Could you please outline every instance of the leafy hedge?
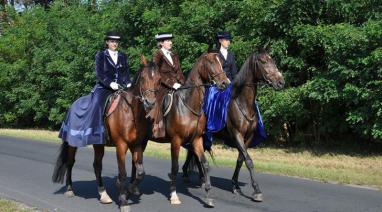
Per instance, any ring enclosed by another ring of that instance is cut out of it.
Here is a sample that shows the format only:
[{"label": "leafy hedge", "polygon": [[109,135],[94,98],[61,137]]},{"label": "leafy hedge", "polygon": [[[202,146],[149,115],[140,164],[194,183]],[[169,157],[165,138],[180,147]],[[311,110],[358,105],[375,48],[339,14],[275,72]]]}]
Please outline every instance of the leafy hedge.
[{"label": "leafy hedge", "polygon": [[0,56],[0,127],[40,127],[57,129],[71,103],[80,96],[88,93],[95,83],[94,64],[94,54],[103,47],[103,32],[113,29],[123,33],[122,49],[129,55],[130,63],[134,71],[139,67],[139,54],[152,55],[156,45],[153,36],[160,31],[171,31],[175,36],[174,49],[179,53],[184,71],[189,70],[197,57],[208,48],[209,44],[214,42],[215,31],[229,30],[234,37],[231,50],[237,55],[238,64],[242,64],[246,57],[258,47],[270,40],[271,51],[286,79],[287,85],[283,91],[276,92],[268,88],[259,88],[259,100],[264,120],[270,136],[276,140],[285,140],[290,143],[311,142],[329,142],[333,140],[352,141],[378,142],[382,141],[382,2],[375,0],[342,0],[311,1],[305,0],[250,0],[236,1],[230,0],[208,1],[175,0],[157,1],[133,1],[111,2],[93,6],[76,2],[70,4],[56,1],[46,9],[36,6],[18,13],[10,7],[1,10],[7,14],[6,19],[1,19]]}]

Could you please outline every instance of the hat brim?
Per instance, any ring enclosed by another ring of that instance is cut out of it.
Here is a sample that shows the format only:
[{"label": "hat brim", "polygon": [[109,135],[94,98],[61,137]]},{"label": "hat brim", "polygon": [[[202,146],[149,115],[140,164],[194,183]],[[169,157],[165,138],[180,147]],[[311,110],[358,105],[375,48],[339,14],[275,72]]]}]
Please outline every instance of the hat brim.
[{"label": "hat brim", "polygon": [[122,38],[119,36],[107,36],[103,39],[106,40],[119,40]]},{"label": "hat brim", "polygon": [[218,39],[221,39],[232,40],[232,37],[230,36],[219,36]]},{"label": "hat brim", "polygon": [[169,40],[173,39],[174,37],[173,35],[168,33],[169,34],[165,33],[167,34],[159,34],[155,35],[155,39],[158,41]]}]

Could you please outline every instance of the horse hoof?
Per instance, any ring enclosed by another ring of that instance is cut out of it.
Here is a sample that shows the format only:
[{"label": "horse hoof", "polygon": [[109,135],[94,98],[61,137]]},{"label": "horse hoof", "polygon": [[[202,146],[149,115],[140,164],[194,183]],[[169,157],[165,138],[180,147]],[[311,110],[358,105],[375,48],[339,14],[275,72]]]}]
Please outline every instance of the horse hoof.
[{"label": "horse hoof", "polygon": [[177,205],[181,204],[181,202],[178,197],[171,197],[170,200],[171,205]]},{"label": "horse hoof", "polygon": [[131,212],[131,208],[128,204],[127,206],[121,206],[120,208],[120,212]]},{"label": "horse hoof", "polygon": [[66,197],[71,198],[75,196],[74,192],[71,190],[70,191],[66,191],[64,194]]},{"label": "horse hoof", "polygon": [[215,206],[213,199],[207,198],[206,199],[205,203],[207,207],[212,208],[216,207]]},{"label": "horse hoof", "polygon": [[232,194],[238,195],[242,194],[241,189],[234,188],[232,192],[234,193]]},{"label": "horse hoof", "polygon": [[262,202],[263,201],[263,197],[262,193],[257,193],[259,194],[253,194],[252,200],[256,202]]},{"label": "horse hoof", "polygon": [[100,198],[100,202],[103,204],[109,204],[113,202],[112,200],[107,193],[106,190],[101,190],[103,191],[99,191]]}]

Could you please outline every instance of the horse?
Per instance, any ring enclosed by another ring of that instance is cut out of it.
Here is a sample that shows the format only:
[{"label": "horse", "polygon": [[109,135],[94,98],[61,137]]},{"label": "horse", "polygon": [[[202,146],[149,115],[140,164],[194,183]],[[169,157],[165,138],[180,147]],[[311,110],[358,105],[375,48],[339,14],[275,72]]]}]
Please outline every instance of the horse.
[{"label": "horse", "polygon": [[168,114],[164,117],[164,121],[166,130],[166,134],[164,138],[150,138],[151,141],[162,143],[171,143],[171,172],[169,175],[171,181],[170,190],[171,191],[170,200],[170,204],[182,204],[176,192],[176,179],[179,167],[178,163],[180,147],[186,144],[191,144],[197,157],[201,164],[204,175],[204,186],[206,193],[206,202],[207,207],[214,207],[213,199],[209,198],[209,192],[211,188],[210,178],[208,174],[209,168],[208,162],[205,158],[202,140],[202,136],[206,123],[206,119],[202,109],[202,105],[204,100],[205,86],[211,85],[209,83],[216,83],[218,88],[223,89],[227,87],[230,82],[224,72],[219,58],[216,53],[203,53],[197,60],[189,74],[184,85],[174,92],[172,102]]},{"label": "horse", "polygon": [[[105,120],[105,126],[112,142],[114,143],[118,160],[119,176],[116,184],[119,190],[120,194],[119,198],[122,211],[128,211],[127,197],[123,188],[123,181],[126,177],[126,172],[124,164],[125,156],[127,150],[129,147],[132,154],[132,175],[136,175],[136,170],[138,170],[137,176],[135,180],[130,183],[134,184],[138,184],[143,177],[142,155],[143,149],[141,148],[147,140],[147,132],[145,129],[149,128],[150,123],[145,116],[146,111],[149,111],[155,102],[155,95],[159,85],[160,74],[157,70],[157,66],[153,62],[148,63],[143,55],[141,57],[141,67],[136,76],[132,87],[126,90],[120,89],[113,94],[111,99],[119,98],[117,105],[113,106],[114,110],[111,114],[107,114]],[[52,178],[53,183],[63,183],[66,173],[66,189],[65,196],[70,197],[75,196],[72,184],[72,169],[75,162],[75,158],[77,147],[69,146],[67,142],[63,142],[60,149],[55,166]],[[93,165],[101,203],[107,204],[112,202],[104,187],[101,175],[102,169],[102,161],[104,154],[105,145],[93,145],[94,153],[94,160]]]},{"label": "horse", "polygon": [[[119,192],[120,210],[123,211],[130,211],[128,200],[130,195],[133,194],[139,195],[140,193],[137,187],[138,184],[143,180],[145,173],[143,165],[143,152],[146,147],[149,136],[152,123],[150,119],[145,117],[155,103],[155,95],[160,86],[160,75],[155,64],[151,62],[147,64],[144,60],[143,65],[148,68],[148,72],[141,72],[137,76],[136,82],[140,82],[141,86],[129,93],[122,93],[121,96],[125,101],[120,101],[114,112],[106,118],[106,125],[111,139],[115,145],[118,164],[118,176],[116,185]],[[128,191],[125,190],[125,183],[127,176],[125,166],[125,159],[127,150],[130,150],[132,157],[132,161],[131,180],[128,187]],[[140,98],[148,100],[147,103]],[[145,85],[151,85],[145,88]],[[135,96],[139,98],[132,98]]]},{"label": "horse", "polygon": [[[255,135],[255,131],[258,121],[258,114],[254,106],[254,102],[256,98],[258,84],[264,82],[272,85],[274,89],[278,90],[283,88],[285,83],[283,76],[276,66],[275,62],[265,50],[260,50],[259,54],[255,52],[248,57],[238,73],[234,78],[231,96],[231,100],[228,106],[228,110],[225,128],[213,134],[213,138],[224,140],[227,145],[238,149],[239,154],[237,160],[236,167],[232,179],[232,192],[236,194],[242,194],[238,182],[238,178],[241,167],[244,161],[249,171],[251,179],[251,184],[254,191],[252,195],[252,200],[258,202],[263,201],[263,196],[258,184],[255,179],[254,172],[254,166],[251,158],[247,151]],[[183,172],[183,178],[187,180],[190,162],[195,159],[195,154],[188,149],[185,163],[182,168]],[[203,174],[197,159],[193,165],[198,165],[200,175],[203,176]]]}]

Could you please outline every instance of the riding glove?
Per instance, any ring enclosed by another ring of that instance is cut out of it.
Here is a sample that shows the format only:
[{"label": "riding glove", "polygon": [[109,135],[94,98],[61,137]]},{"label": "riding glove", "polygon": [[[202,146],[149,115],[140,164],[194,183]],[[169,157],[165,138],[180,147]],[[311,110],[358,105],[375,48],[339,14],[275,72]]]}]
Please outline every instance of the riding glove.
[{"label": "riding glove", "polygon": [[173,88],[176,90],[181,87],[181,84],[177,83],[174,83]]},{"label": "riding glove", "polygon": [[110,87],[114,90],[118,90],[120,86],[119,84],[115,82],[111,82],[110,85]]}]

